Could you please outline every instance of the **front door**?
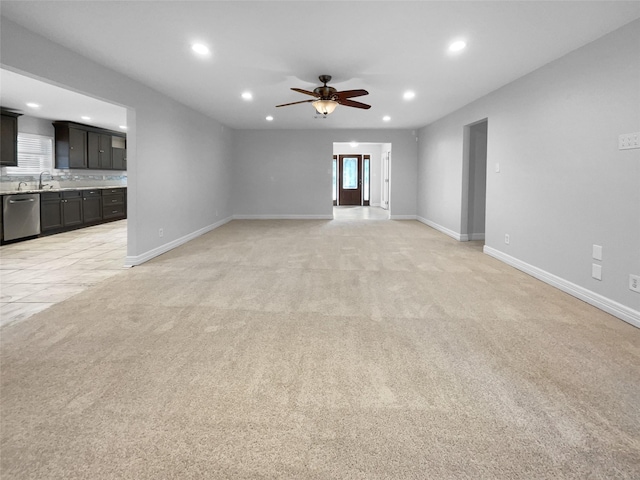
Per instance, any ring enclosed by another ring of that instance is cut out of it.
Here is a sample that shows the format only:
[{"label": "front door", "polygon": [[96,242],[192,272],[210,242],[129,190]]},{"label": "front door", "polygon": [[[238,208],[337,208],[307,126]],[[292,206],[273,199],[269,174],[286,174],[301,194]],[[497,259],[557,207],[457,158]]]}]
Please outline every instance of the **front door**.
[{"label": "front door", "polygon": [[362,155],[339,155],[339,197],[338,201],[339,205],[361,205],[362,197],[362,183],[361,179],[362,163]]}]

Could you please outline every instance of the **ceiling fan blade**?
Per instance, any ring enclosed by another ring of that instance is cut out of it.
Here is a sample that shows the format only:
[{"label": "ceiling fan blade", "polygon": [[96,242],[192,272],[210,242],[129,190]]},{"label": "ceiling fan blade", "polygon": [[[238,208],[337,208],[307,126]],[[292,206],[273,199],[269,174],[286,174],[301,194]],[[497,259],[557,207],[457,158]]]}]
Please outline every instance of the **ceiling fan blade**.
[{"label": "ceiling fan blade", "polygon": [[315,101],[314,99],[310,99],[310,100],[301,101],[284,104],[278,105],[276,105],[276,107],[280,107],[292,105],[297,104],[313,102]]},{"label": "ceiling fan blade", "polygon": [[291,88],[291,90],[308,95],[310,95],[318,98],[320,95],[313,92],[297,88]]},{"label": "ceiling fan blade", "polygon": [[361,96],[368,95],[368,91],[367,91],[363,89],[355,89],[357,90],[352,90],[336,92],[336,94],[339,98],[343,100],[349,98]]},{"label": "ceiling fan blade", "polygon": [[363,103],[351,100],[345,99],[346,100],[339,99],[338,102],[341,105],[358,108],[364,109],[368,109],[372,107],[371,106]]}]

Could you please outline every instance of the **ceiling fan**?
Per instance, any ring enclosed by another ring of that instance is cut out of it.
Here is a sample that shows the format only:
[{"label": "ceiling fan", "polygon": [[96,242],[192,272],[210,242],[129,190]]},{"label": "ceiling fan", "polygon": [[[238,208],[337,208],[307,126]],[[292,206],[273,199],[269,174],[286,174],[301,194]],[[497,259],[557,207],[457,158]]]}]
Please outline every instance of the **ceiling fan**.
[{"label": "ceiling fan", "polygon": [[342,91],[338,91],[334,88],[326,85],[333,78],[329,75],[320,75],[319,80],[325,85],[314,88],[313,92],[297,88],[291,88],[291,90],[315,97],[315,99],[306,100],[278,105],[275,107],[280,107],[304,103],[311,103],[319,114],[327,115],[333,112],[338,105],[353,107],[363,109],[368,109],[372,106],[354,100],[350,100],[350,98],[368,95],[366,90],[361,89]]}]

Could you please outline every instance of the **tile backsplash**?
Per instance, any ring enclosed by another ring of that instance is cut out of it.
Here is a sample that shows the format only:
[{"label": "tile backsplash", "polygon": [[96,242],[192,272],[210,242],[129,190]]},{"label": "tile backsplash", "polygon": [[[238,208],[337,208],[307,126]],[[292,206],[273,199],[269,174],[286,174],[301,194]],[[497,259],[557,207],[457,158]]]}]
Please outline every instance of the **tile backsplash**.
[{"label": "tile backsplash", "polygon": [[[97,173],[88,174],[54,170],[50,175],[43,175],[43,183],[47,184],[47,188],[71,188],[76,187],[127,186],[127,178],[126,174],[112,172],[103,174]],[[6,175],[4,170],[0,176],[0,193],[9,192],[17,192],[20,182],[25,182],[26,186],[22,185],[22,190],[30,190],[37,189],[39,180],[39,176],[29,175]]]}]

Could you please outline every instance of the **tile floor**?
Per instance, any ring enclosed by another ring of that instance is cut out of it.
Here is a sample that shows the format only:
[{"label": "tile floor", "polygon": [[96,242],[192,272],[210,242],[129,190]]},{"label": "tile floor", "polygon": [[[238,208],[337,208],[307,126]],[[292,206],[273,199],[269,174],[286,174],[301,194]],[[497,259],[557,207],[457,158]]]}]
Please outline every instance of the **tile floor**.
[{"label": "tile floor", "polygon": [[0,327],[23,320],[96,284],[122,271],[126,255],[127,219],[8,245],[0,246]]}]

